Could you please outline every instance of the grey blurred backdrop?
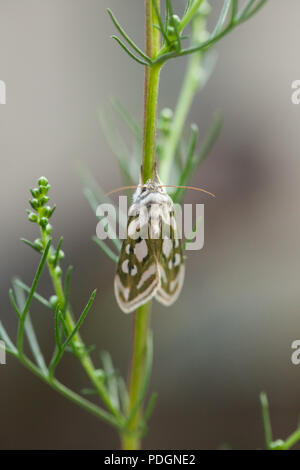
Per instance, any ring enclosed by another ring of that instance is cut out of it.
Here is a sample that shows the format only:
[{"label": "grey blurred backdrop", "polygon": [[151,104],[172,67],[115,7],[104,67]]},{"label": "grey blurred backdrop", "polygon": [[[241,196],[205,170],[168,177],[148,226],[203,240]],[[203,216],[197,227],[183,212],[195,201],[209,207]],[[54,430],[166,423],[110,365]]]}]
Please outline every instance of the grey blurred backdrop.
[{"label": "grey blurred backdrop", "polygon": [[[298,212],[300,175],[299,148],[300,106],[291,104],[291,81],[300,78],[299,44],[300,40],[300,5],[298,0],[271,0],[260,13],[217,45],[219,58],[213,76],[195,102],[189,120],[197,123],[202,137],[214,111],[221,108],[225,118],[223,131],[212,153],[193,178],[193,183],[206,187],[217,194],[216,200],[206,202],[205,248],[188,256],[186,281],[182,295],[171,312],[155,303],[152,320],[155,342],[155,358],[151,389],[159,392],[159,400],[144,444],[145,448],[199,448],[214,449],[226,444],[234,449],[263,447],[263,434],[259,404],[259,391],[266,390],[270,399],[275,437],[282,437],[294,430],[300,410],[300,366],[293,366],[290,360],[292,340],[300,338],[299,253],[300,225]],[[55,236],[65,235],[66,262],[75,266],[71,292],[74,309],[78,314],[93,288],[98,287],[97,300],[83,327],[84,340],[100,349],[109,349],[119,370],[125,375],[130,353],[132,318],[121,313],[116,305],[113,294],[114,267],[90,240],[97,224],[84,198],[77,168],[79,162],[88,167],[102,186],[109,190],[120,183],[118,168],[99,126],[98,111],[108,106],[109,96],[117,96],[140,121],[142,113],[143,69],[129,59],[110,38],[114,28],[104,10],[109,6],[139,43],[143,44],[143,0],[0,0],[0,79],[7,83],[7,104],[0,106],[1,183],[0,188],[1,235],[0,240],[0,290],[1,319],[14,337],[16,324],[7,293],[12,277],[18,273],[26,283],[31,282],[39,257],[20,242],[19,237],[36,238],[36,228],[28,222],[25,213],[29,192],[39,176],[46,175],[52,186],[50,199],[58,205],[53,222]],[[8,358],[7,364],[0,367],[0,447],[5,449],[28,448],[115,448],[120,445],[114,432],[49,389],[12,358]],[[179,59],[168,64],[162,72],[160,106],[174,106],[184,71],[185,60]],[[53,344],[53,321],[47,312],[35,304],[32,315],[48,358]],[[58,374],[78,390],[86,384],[84,375],[74,361],[67,359]],[[49,279],[46,274],[39,289],[45,295],[51,295]],[[186,200],[197,202],[197,196],[188,193]],[[185,2],[177,0],[179,12]],[[211,1],[212,6],[220,5],[220,1]]]}]

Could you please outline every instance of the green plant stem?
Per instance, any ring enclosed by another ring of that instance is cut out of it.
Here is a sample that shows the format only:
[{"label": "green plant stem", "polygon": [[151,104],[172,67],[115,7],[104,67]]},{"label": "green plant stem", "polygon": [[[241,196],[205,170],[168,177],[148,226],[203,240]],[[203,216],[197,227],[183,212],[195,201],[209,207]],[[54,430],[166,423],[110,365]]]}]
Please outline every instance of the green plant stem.
[{"label": "green plant stem", "polygon": [[194,16],[199,8],[203,0],[196,0],[194,3],[194,4],[187,12],[182,19],[178,29],[179,29],[180,32],[185,28]]},{"label": "green plant stem", "polygon": [[[199,52],[192,55],[189,60],[184,80],[176,107],[169,137],[164,146],[164,153],[162,154],[160,168],[160,177],[165,184],[169,183],[169,178],[176,150],[190,109],[195,95],[199,87],[200,71],[202,57],[202,53]],[[199,15],[193,22],[193,38],[201,33],[205,27],[205,21],[202,15]]]},{"label": "green plant stem", "polygon": [[[156,133],[157,105],[158,101],[159,83],[161,64],[156,64],[145,67],[144,103],[144,127],[143,150],[143,176],[144,182],[153,177],[153,172],[156,155],[156,145],[155,147]],[[158,20],[152,0],[146,0],[146,54],[151,58],[155,59],[160,49],[160,32],[152,25],[157,24]],[[160,0],[155,0],[158,12],[160,8]]]},{"label": "green plant stem", "polygon": [[264,429],[265,434],[266,448],[270,449],[273,437],[272,436],[272,429],[269,411],[269,407],[268,400],[266,393],[262,392],[260,395],[260,398],[262,410],[262,414]]},{"label": "green plant stem", "polygon": [[281,448],[281,450],[288,450],[292,447],[298,442],[300,441],[300,429],[298,429],[288,437],[285,441]]},{"label": "green plant stem", "polygon": [[[99,376],[97,376],[96,369],[89,355],[86,351],[85,345],[81,338],[80,334],[76,332],[73,337],[71,343],[75,354],[78,358],[87,375],[95,387],[99,395],[107,407],[117,420],[121,423],[122,420],[119,412],[112,404],[104,384]],[[63,308],[66,301],[60,275],[58,275],[56,270],[50,260],[50,251],[47,257],[47,262],[49,273],[51,277],[54,289],[57,296],[59,305]],[[72,313],[69,306],[67,306],[65,314],[65,323],[70,335],[74,329],[75,325]],[[41,230],[41,234],[45,247],[50,239],[45,230]],[[55,379],[50,375],[48,379],[52,386]]]},{"label": "green plant stem", "polygon": [[[129,390],[129,414],[135,406],[138,399],[145,374],[145,363],[147,352],[147,338],[150,319],[150,312],[151,304],[148,303],[138,308],[135,314],[134,323],[134,335],[132,361]],[[123,450],[137,450],[141,448],[141,445],[138,427],[142,416],[142,409],[140,408],[135,413],[128,425],[128,429],[129,433],[121,436],[122,446]]]},{"label": "green plant stem", "polygon": [[[157,110],[160,71],[161,65],[151,65],[145,68],[144,109],[144,129],[143,152],[143,176],[144,182],[153,178],[154,172],[154,166],[156,159],[156,132]],[[132,358],[129,385],[129,399],[128,416],[135,407],[143,386],[146,369],[147,343],[151,304],[148,303],[138,308],[135,314],[134,321],[135,325],[134,330],[134,337]],[[156,11],[160,11],[160,0],[155,0],[156,4],[154,7],[152,0],[146,0],[145,4],[146,28],[146,53],[151,59],[155,58],[160,48],[160,33],[153,25],[158,23]],[[137,450],[141,448],[140,431],[139,427],[142,421],[142,404],[135,412],[128,425],[127,433],[120,436],[123,450]]]}]

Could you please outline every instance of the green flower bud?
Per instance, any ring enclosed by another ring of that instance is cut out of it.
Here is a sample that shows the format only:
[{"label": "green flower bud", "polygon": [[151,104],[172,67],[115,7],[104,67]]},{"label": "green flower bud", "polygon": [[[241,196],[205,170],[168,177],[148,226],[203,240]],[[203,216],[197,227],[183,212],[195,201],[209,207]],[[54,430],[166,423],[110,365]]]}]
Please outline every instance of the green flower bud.
[{"label": "green flower bud", "polygon": [[37,222],[38,221],[38,217],[35,213],[31,212],[30,212],[28,216],[29,221],[33,222]]},{"label": "green flower bud", "polygon": [[46,204],[49,200],[49,197],[44,195],[44,197],[43,195],[40,199],[40,203],[42,206]]},{"label": "green flower bud", "polygon": [[58,257],[59,260],[61,260],[65,258],[65,252],[64,254],[63,250],[59,250]]},{"label": "green flower bud", "polygon": [[43,243],[41,239],[37,239],[34,241],[34,245],[37,250],[42,251],[44,247]]},{"label": "green flower bud", "polygon": [[49,262],[51,265],[55,265],[54,264],[56,257],[54,253],[53,255],[49,256]]},{"label": "green flower bud", "polygon": [[179,16],[174,14],[172,17],[173,24],[176,24],[174,25],[179,26],[181,21],[179,17]]},{"label": "green flower bud", "polygon": [[51,214],[52,210],[50,206],[47,206],[43,207],[42,211],[42,215],[48,218],[52,217],[51,216]]},{"label": "green flower bud", "polygon": [[56,266],[55,271],[55,273],[57,277],[61,277],[62,273],[62,269],[58,266]]},{"label": "green flower bud", "polygon": [[58,297],[56,295],[52,295],[49,300],[49,302],[52,307],[52,308],[56,309],[58,302]]},{"label": "green flower bud", "polygon": [[158,122],[158,128],[164,135],[168,135],[170,131],[172,116],[173,118],[173,112],[171,109],[167,108],[166,108],[161,111]]},{"label": "green flower bud", "polygon": [[103,369],[97,369],[96,371],[95,369],[95,374],[98,379],[103,379],[105,377],[105,373],[104,373]]},{"label": "green flower bud", "polygon": [[48,192],[51,187],[49,184],[45,186],[41,186],[39,189],[39,193],[40,195],[44,195],[48,193]]},{"label": "green flower bud", "polygon": [[171,38],[175,37],[175,31],[174,27],[170,26],[168,26],[167,31],[167,36]]},{"label": "green flower bud", "polygon": [[167,122],[171,121],[173,117],[173,113],[172,109],[168,108],[163,108],[161,112],[159,118],[161,120],[167,121]]},{"label": "green flower bud", "polygon": [[51,224],[48,223],[45,229],[46,232],[49,236],[51,233],[53,228]]},{"label": "green flower bud", "polygon": [[30,200],[29,201],[29,202],[31,206],[34,210],[37,210],[39,207],[39,203],[38,199],[34,198]]},{"label": "green flower bud", "polygon": [[39,187],[44,187],[48,185],[48,181],[47,178],[42,176],[42,177],[39,178],[38,183]]},{"label": "green flower bud", "polygon": [[284,441],[280,439],[277,440],[272,442],[270,445],[271,450],[278,450],[282,449],[283,444],[284,446]]},{"label": "green flower bud", "polygon": [[43,217],[39,220],[41,221],[39,222],[41,227],[43,228],[47,228],[46,227],[48,224],[48,219],[47,217]]},{"label": "green flower bud", "polygon": [[33,198],[38,198],[39,196],[39,189],[35,188],[34,189],[30,189],[31,195],[32,193]]}]

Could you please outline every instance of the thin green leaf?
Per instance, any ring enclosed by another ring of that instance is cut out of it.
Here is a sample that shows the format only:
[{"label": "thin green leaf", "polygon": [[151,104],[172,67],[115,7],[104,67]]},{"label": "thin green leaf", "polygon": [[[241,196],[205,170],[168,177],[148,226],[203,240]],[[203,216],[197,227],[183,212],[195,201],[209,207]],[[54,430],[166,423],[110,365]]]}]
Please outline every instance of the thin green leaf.
[{"label": "thin green leaf", "polygon": [[238,10],[238,0],[231,0],[231,17],[230,21],[232,25],[234,23],[236,19],[236,15]]},{"label": "thin green leaf", "polygon": [[56,308],[55,315],[55,332],[56,344],[59,351],[62,347],[62,340],[61,323],[61,317],[62,315],[58,305]]},{"label": "thin green leaf", "polygon": [[251,18],[258,10],[262,8],[262,7],[266,2],[268,0],[260,0],[256,6],[248,13],[241,19],[241,22],[243,22]]},{"label": "thin green leaf", "polygon": [[[1,338],[4,342],[6,346],[6,351],[10,352],[12,354],[16,355],[19,353],[9,337],[1,321],[0,322],[0,340]],[[9,350],[7,349],[9,348]],[[8,345],[8,348],[7,347]]]},{"label": "thin green leaf", "polygon": [[[58,362],[63,353],[62,350],[62,325],[64,321],[64,319],[59,308],[59,306],[56,307],[55,318],[55,334],[56,342],[53,354],[49,364],[49,377],[53,378],[55,369]],[[66,335],[68,334],[68,331],[65,324],[64,326]]]},{"label": "thin green leaf", "polygon": [[18,308],[16,302],[14,298],[13,291],[13,289],[9,289],[9,296],[13,309],[14,307],[15,313],[16,313],[18,318],[20,319],[21,317],[21,313]]},{"label": "thin green leaf", "polygon": [[92,239],[104,252],[114,263],[118,263],[118,255],[113,252],[103,240],[101,240],[95,236],[93,236]]},{"label": "thin green leaf", "polygon": [[73,270],[73,266],[69,266],[67,269],[65,278],[64,293],[64,304],[62,307],[62,315],[64,319],[68,307],[69,301],[69,295],[70,285],[71,275]]},{"label": "thin green leaf", "polygon": [[[36,363],[39,367],[42,374],[46,376],[48,372],[45,361],[38,342],[32,323],[28,310],[25,322],[25,331],[28,341],[31,350]],[[15,279],[13,283],[19,311],[23,311],[26,305],[26,301],[24,291],[22,287],[18,285]],[[22,319],[21,315],[20,322]]]},{"label": "thin green leaf", "polygon": [[51,210],[49,216],[50,217],[51,217],[56,209],[57,205],[56,207],[55,203]]},{"label": "thin green leaf", "polygon": [[181,21],[179,29],[180,32],[188,25],[193,18],[200,6],[203,1],[204,0],[195,0],[194,3],[191,3],[190,6],[185,13]]},{"label": "thin green leaf", "polygon": [[158,394],[157,393],[153,393],[151,396],[145,409],[144,415],[143,417],[145,422],[147,422],[150,418],[153,412],[158,396]]},{"label": "thin green leaf", "polygon": [[271,444],[273,439],[272,436],[272,429],[269,411],[269,406],[267,397],[266,393],[262,392],[260,395],[260,399],[262,411],[262,415],[264,428],[266,445],[266,448],[269,449],[271,448]]},{"label": "thin green leaf", "polygon": [[41,371],[45,376],[48,375],[48,371],[43,354],[42,353],[38,342],[35,333],[33,325],[31,319],[30,315],[28,314],[26,319],[25,326],[25,330],[32,353]]},{"label": "thin green leaf", "polygon": [[226,20],[228,12],[230,8],[231,0],[225,0],[220,14],[216,25],[212,33],[212,37],[216,36],[219,33],[223,26]]},{"label": "thin green leaf", "polygon": [[238,21],[242,21],[246,19],[247,15],[247,14],[251,8],[255,3],[258,0],[249,0],[244,6],[241,10],[238,16]]},{"label": "thin green leaf", "polygon": [[144,412],[143,417],[141,424],[142,437],[144,437],[146,435],[147,431],[147,423],[149,420],[154,410],[158,395],[157,393],[153,393],[150,398]]},{"label": "thin green leaf", "polygon": [[128,411],[129,401],[129,397],[127,389],[125,382],[123,378],[119,376],[117,379],[118,381],[118,387],[119,395],[121,403],[122,410],[125,415]]},{"label": "thin green leaf", "polygon": [[66,340],[65,341],[62,347],[64,349],[72,340],[80,328],[90,309],[92,305],[97,292],[96,288],[92,293],[90,298],[86,306],[80,316],[73,330]]},{"label": "thin green leaf", "polygon": [[113,366],[112,360],[110,355],[107,351],[103,351],[102,353],[101,351],[101,357],[105,374],[107,389],[112,403],[115,408],[120,409],[120,406],[118,392],[118,386],[117,375],[115,370]]},{"label": "thin green leaf", "polygon": [[30,292],[23,310],[21,318],[19,322],[17,338],[17,347],[20,355],[22,356],[23,352],[23,340],[26,317],[28,311],[35,292],[36,288],[47,258],[51,243],[51,240],[49,240],[43,254],[31,287]]},{"label": "thin green leaf", "polygon": [[147,63],[144,65],[147,65],[151,63],[151,59],[141,50],[127,34],[118,21],[111,10],[108,7],[107,11],[112,21],[117,29],[123,37],[128,43],[140,56],[144,58]]},{"label": "thin green leaf", "polygon": [[[49,378],[53,378],[55,370],[59,363],[67,346],[71,343],[74,337],[80,328],[85,318],[91,307],[95,297],[97,290],[94,290],[87,304],[75,325],[72,331],[65,340],[63,344],[60,344],[60,340],[56,339],[57,343],[57,347],[55,350],[49,366]],[[56,320],[56,325],[58,325],[58,319],[60,319],[64,325],[66,330],[66,325],[62,314],[61,316],[58,309],[57,311]],[[57,327],[56,330],[57,332]]]},{"label": "thin green leaf", "polygon": [[[52,306],[47,299],[35,292],[33,296],[34,299],[38,301],[47,308],[52,310]],[[21,281],[20,279],[16,278],[13,281],[15,285],[23,289],[25,292],[30,293],[31,288]]]},{"label": "thin green leaf", "polygon": [[185,16],[187,12],[188,12],[191,7],[192,4],[194,0],[187,0],[187,1],[184,12],[184,16]]},{"label": "thin green leaf", "polygon": [[159,24],[159,29],[167,45],[170,46],[170,42],[165,30],[165,27],[157,5],[156,0],[152,0],[152,4],[154,8]]},{"label": "thin green leaf", "polygon": [[149,62],[146,62],[140,59],[133,54],[127,47],[117,36],[113,35],[110,37],[115,40],[123,49],[128,55],[138,63],[145,66],[149,66]]},{"label": "thin green leaf", "polygon": [[34,243],[33,243],[30,241],[24,238],[20,238],[21,241],[33,249],[33,250],[39,252],[37,253],[41,253],[40,249],[35,246]]},{"label": "thin green leaf", "polygon": [[56,250],[56,254],[55,259],[53,264],[55,268],[57,266],[59,257],[59,252],[61,248],[63,241],[63,236],[61,236],[59,240],[58,245]]}]

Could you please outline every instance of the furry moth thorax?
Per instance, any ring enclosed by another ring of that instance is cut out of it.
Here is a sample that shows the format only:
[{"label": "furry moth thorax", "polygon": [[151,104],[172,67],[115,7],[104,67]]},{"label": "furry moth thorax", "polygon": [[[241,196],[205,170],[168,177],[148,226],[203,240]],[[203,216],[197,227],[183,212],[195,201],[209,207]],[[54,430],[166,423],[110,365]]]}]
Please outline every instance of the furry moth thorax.
[{"label": "furry moth thorax", "polygon": [[166,205],[170,209],[174,206],[171,198],[167,193],[160,180],[149,180],[144,184],[139,184],[133,196],[133,203],[129,211],[129,215],[135,211],[133,210],[138,210],[142,206],[148,207],[154,204],[162,205]]}]

